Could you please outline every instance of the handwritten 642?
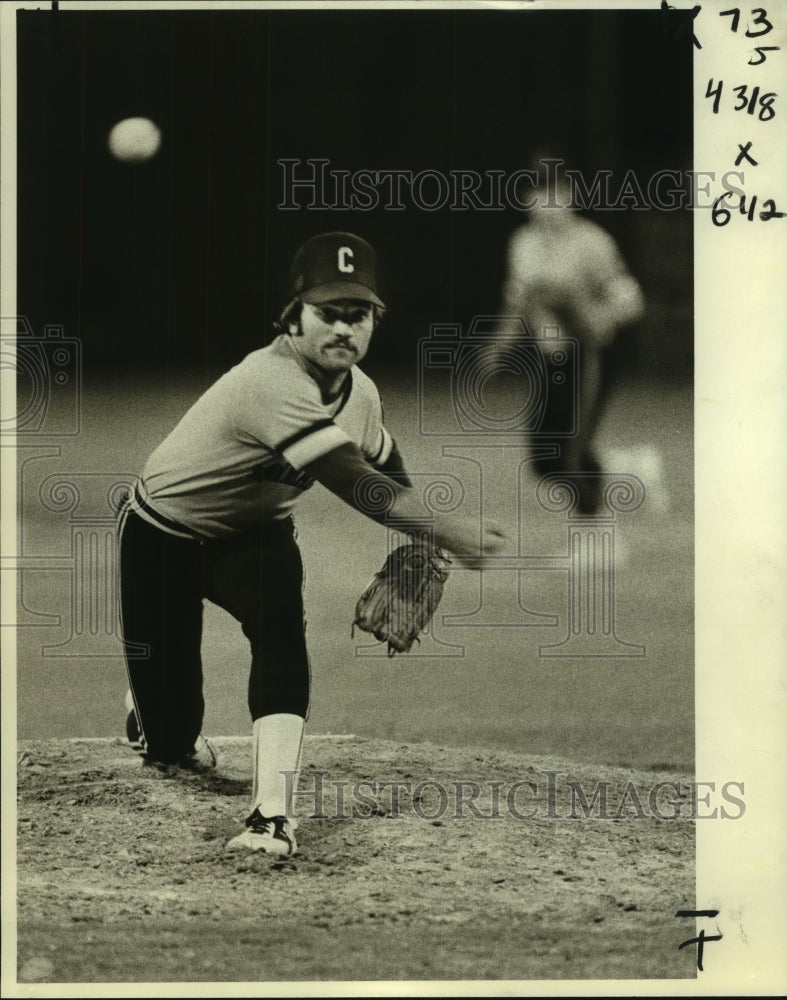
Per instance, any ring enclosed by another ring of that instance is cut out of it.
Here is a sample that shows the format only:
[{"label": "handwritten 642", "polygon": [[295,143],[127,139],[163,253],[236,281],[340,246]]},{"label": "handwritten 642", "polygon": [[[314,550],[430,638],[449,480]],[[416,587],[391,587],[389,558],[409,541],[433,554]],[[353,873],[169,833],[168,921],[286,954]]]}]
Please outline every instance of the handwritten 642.
[{"label": "handwritten 642", "polygon": [[[750,196],[740,193],[737,208],[738,215],[744,217],[749,223],[758,219],[764,222],[779,218],[784,218],[787,213],[778,211],[774,200],[770,198],[765,199],[760,203],[757,195]],[[718,227],[722,227],[728,224],[734,216],[734,205],[730,209],[727,199],[736,196],[736,192],[731,190],[725,192],[714,201],[711,213],[713,224]],[[758,203],[760,207],[758,212]]]}]

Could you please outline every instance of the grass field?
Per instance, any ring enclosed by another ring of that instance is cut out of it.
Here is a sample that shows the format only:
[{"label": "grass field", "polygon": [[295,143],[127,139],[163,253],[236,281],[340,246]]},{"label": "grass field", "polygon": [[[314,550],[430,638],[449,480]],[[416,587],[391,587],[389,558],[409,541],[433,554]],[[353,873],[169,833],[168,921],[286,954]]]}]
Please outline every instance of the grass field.
[{"label": "grass field", "polygon": [[[499,571],[487,573],[482,596],[477,573],[455,571],[447,586],[434,637],[409,655],[392,659],[357,651],[370,637],[349,636],[355,600],[386,554],[386,533],[316,486],[302,501],[297,520],[307,570],[306,599],[314,684],[309,731],[480,746],[644,768],[691,769],[694,751],[692,425],[691,390],[629,385],[614,395],[602,428],[601,449],[633,454],[646,445],[661,458],[663,480],[644,483],[649,492],[639,510],[617,516],[616,531],[621,551],[615,578],[618,638],[646,647],[642,658],[539,657],[539,646],[560,641],[566,630],[567,570]],[[74,589],[71,538],[76,521],[107,512],[89,493],[116,475],[138,473],[147,455],[204,386],[195,376],[166,384],[140,374],[125,380],[85,378],[81,433],[78,437],[46,438],[19,451],[23,601],[18,642],[18,732],[22,738],[117,736],[123,732],[124,661],[116,655],[43,655],[41,649],[68,640]],[[566,555],[566,514],[544,512],[535,501],[535,484],[513,443],[503,451],[483,453],[486,512],[518,531],[520,555]],[[204,648],[207,733],[231,735],[249,732],[244,698],[249,658],[239,629],[223,611],[207,606]],[[386,420],[414,473],[454,475],[465,486],[468,512],[478,503],[477,465],[441,449],[463,443],[419,434],[414,389],[392,373],[375,373],[386,407]],[[53,476],[87,482],[78,511],[45,509],[41,499],[42,484]],[[482,620],[499,622],[495,628],[468,621],[483,596]],[[558,624],[535,624],[522,610],[555,618]]]}]

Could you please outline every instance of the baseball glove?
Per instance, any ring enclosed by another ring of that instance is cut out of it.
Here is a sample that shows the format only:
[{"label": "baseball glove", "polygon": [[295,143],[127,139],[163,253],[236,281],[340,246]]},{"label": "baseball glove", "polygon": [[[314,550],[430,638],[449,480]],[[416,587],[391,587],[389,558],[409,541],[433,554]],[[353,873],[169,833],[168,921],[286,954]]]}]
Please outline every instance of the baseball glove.
[{"label": "baseball glove", "polygon": [[357,602],[352,632],[356,626],[374,635],[377,640],[388,642],[388,657],[409,651],[421,633],[429,624],[441,600],[451,561],[444,551],[425,542],[402,544],[388,556],[385,563],[364,591]]}]

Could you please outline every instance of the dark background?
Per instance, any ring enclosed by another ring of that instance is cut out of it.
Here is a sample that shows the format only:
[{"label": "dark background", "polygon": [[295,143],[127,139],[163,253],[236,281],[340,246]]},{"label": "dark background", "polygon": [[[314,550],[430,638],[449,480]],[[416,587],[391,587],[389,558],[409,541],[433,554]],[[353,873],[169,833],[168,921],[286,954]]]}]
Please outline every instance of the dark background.
[{"label": "dark background", "polygon": [[[49,322],[82,341],[85,371],[219,370],[268,340],[284,296],[291,254],[305,237],[327,228],[349,228],[372,240],[378,251],[389,314],[368,365],[413,364],[418,339],[428,335],[430,322],[460,321],[497,310],[505,241],[522,216],[515,211],[421,211],[410,203],[404,212],[280,211],[284,190],[279,158],[328,158],[332,169],[518,170],[545,146],[588,175],[611,169],[618,183],[633,168],[643,184],[656,169],[691,169],[691,37],[684,20],[655,11],[601,12],[428,11],[19,12],[19,126],[18,309],[38,333]],[[690,211],[596,212],[597,219],[617,238],[648,299],[648,314],[616,348],[619,370],[674,380],[690,377],[692,360],[692,228]],[[161,126],[164,146],[154,159],[142,165],[119,164],[106,152],[107,133],[114,123],[127,116],[148,116]]]},{"label": "dark background", "polygon": [[[284,297],[291,254],[303,239],[326,228],[351,228],[378,248],[388,315],[364,362],[385,400],[386,421],[414,473],[452,472],[474,490],[474,465],[444,453],[453,439],[421,433],[417,416],[417,343],[434,323],[469,321],[498,309],[505,243],[523,213],[504,211],[284,211],[280,158],[326,158],[335,169],[517,171],[546,146],[587,176],[609,169],[618,182],[633,169],[644,187],[654,170],[692,168],[692,20],[654,11],[221,11],[24,12],[19,15],[19,308],[40,337],[46,324],[59,324],[82,345],[83,379],[73,377],[73,345],[22,353],[17,399],[27,406],[19,439],[20,550],[26,559],[20,590],[18,732],[29,737],[122,735],[125,669],[109,610],[94,639],[87,626],[104,563],[77,568],[77,541],[90,518],[101,538],[115,533],[106,486],[133,480],[149,455],[214,376],[268,339]],[[524,573],[516,585],[522,606],[556,618],[556,627],[445,627],[448,640],[467,644],[463,657],[375,659],[357,653],[349,624],[355,600],[385,557],[379,528],[316,485],[297,510],[315,667],[310,731],[482,745],[640,766],[691,765],[693,758],[692,212],[628,211],[594,213],[617,239],[647,295],[647,314],[617,342],[618,382],[599,430],[599,448],[610,468],[642,476],[653,502],[619,521],[616,614],[620,638],[648,647],[643,658],[541,658],[540,643],[554,643],[565,626],[567,591],[564,571]],[[206,734],[247,734],[248,648],[233,619],[208,604],[205,631]],[[538,507],[533,476],[514,485],[502,474],[484,479],[485,511],[496,503],[526,554],[564,552],[566,521]],[[164,146],[151,162],[134,166],[114,161],[105,147],[110,127],[126,116],[149,116],[161,126]],[[447,615],[468,614],[485,600],[495,621],[508,612],[514,578],[500,572],[481,594],[476,574],[456,574],[443,606]],[[73,490],[63,487],[60,506],[45,503],[47,484],[73,481],[82,492],[77,510],[66,509]],[[519,469],[516,447],[507,474]]]}]

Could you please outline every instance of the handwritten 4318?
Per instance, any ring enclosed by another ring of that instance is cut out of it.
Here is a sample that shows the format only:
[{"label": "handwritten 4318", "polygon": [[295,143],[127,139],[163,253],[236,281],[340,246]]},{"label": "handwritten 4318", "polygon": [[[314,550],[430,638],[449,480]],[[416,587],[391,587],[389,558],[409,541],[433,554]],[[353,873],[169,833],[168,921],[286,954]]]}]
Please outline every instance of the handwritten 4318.
[{"label": "handwritten 4318", "polygon": [[[746,83],[732,88],[733,92],[738,96],[734,99],[733,111],[743,111],[752,116],[756,113],[758,120],[765,122],[773,119],[776,113],[773,105],[777,96],[777,92],[769,92],[761,93],[761,89],[758,85],[750,89]],[[712,77],[708,82],[705,98],[713,98],[713,113],[718,115],[725,82],[720,80],[716,86]]]}]

